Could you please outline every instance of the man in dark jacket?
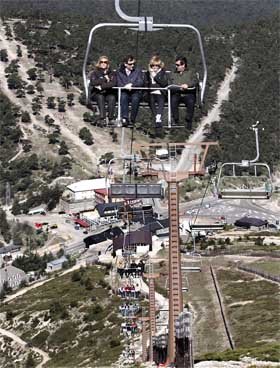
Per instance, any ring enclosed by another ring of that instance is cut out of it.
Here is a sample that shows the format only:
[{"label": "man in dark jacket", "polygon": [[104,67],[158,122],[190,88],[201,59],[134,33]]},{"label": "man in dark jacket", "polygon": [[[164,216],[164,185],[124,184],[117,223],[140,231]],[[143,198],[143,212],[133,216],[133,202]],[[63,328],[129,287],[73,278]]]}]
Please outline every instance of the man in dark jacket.
[{"label": "man in dark jacket", "polygon": [[117,86],[126,88],[121,90],[121,102],[120,100],[121,114],[122,122],[123,126],[129,126],[129,121],[128,117],[129,115],[129,104],[131,101],[131,112],[130,125],[134,126],[139,107],[141,96],[141,91],[131,88],[134,87],[142,87],[144,83],[141,69],[135,67],[136,61],[132,55],[127,55],[129,56],[125,57],[121,66],[117,72]]},{"label": "man in dark jacket", "polygon": [[196,96],[196,88],[198,83],[196,75],[192,70],[188,69],[187,63],[187,59],[181,56],[177,56],[175,65],[177,70],[171,74],[170,78],[172,86],[171,87],[172,92],[171,97],[171,109],[173,118],[175,125],[179,125],[179,112],[178,108],[181,101],[184,103],[187,109],[186,120],[186,128],[190,130],[192,129],[192,122],[194,111]]}]

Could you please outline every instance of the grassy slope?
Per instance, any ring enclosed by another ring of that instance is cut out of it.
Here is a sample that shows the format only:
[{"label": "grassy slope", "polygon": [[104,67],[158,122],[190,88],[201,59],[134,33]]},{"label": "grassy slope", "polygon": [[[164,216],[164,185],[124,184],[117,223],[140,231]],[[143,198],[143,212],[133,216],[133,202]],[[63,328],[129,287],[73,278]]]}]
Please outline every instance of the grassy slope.
[{"label": "grassy slope", "polygon": [[[35,289],[7,305],[3,306],[3,311],[12,311],[17,316],[13,318],[13,328],[26,340],[48,352],[52,358],[46,367],[70,367],[85,366],[89,364],[93,367],[110,366],[118,357],[122,349],[122,345],[118,344],[114,347],[109,346],[111,341],[119,338],[120,324],[121,320],[117,316],[119,301],[117,297],[111,295],[104,281],[105,269],[96,267],[85,269],[81,280],[73,282],[71,278],[72,274],[65,275],[50,282],[39,288]],[[96,308],[97,304],[103,308]],[[58,302],[61,307],[56,307]],[[84,280],[90,279],[90,283]]]},{"label": "grassy slope", "polygon": [[[222,292],[226,311],[236,347],[244,350],[254,348],[265,350],[266,343],[274,344],[278,342],[280,337],[279,328],[280,324],[279,307],[279,288],[276,284],[259,279],[256,279],[253,275],[237,271],[233,269],[221,269],[217,271],[218,281]],[[267,353],[272,359],[277,360],[277,349],[272,348],[271,353]],[[278,360],[279,358],[279,348],[278,350]]]},{"label": "grassy slope", "polygon": [[277,259],[272,259],[274,260],[264,261],[259,261],[252,263],[250,263],[249,267],[269,274],[273,276],[280,276],[280,269],[279,260]]}]

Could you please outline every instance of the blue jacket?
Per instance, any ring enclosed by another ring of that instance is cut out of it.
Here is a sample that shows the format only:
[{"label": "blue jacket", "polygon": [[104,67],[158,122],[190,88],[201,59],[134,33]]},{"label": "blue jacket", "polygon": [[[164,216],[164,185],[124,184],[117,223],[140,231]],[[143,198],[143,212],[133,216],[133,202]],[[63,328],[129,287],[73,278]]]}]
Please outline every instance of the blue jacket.
[{"label": "blue jacket", "polygon": [[132,83],[132,87],[142,87],[144,84],[144,79],[142,71],[140,68],[136,68],[132,70],[129,76],[127,76],[124,65],[122,65],[117,72],[117,85],[118,87],[122,87],[129,83]]}]

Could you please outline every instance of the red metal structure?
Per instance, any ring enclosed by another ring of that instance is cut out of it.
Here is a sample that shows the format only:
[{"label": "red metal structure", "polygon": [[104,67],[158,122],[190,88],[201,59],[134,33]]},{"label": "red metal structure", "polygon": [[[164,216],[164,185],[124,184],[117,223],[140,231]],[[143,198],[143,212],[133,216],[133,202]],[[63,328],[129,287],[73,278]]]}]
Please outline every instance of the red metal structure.
[{"label": "red metal structure", "polygon": [[[169,143],[168,146],[172,152],[172,149],[175,153],[177,148],[192,146],[195,148],[200,147],[202,154],[201,158],[199,161],[199,166],[194,162],[193,166],[191,162],[190,168],[183,171],[173,171],[157,170],[158,178],[164,179],[168,184],[168,203],[170,223],[169,226],[169,313],[168,358],[168,362],[174,362],[176,354],[175,341],[175,321],[183,310],[182,280],[181,267],[180,241],[179,230],[179,196],[178,183],[183,180],[194,174],[205,175],[205,160],[209,147],[218,144],[215,142],[195,142],[193,143]],[[140,151],[146,148],[156,147],[163,144],[153,143],[151,144],[139,145],[135,144]]]}]

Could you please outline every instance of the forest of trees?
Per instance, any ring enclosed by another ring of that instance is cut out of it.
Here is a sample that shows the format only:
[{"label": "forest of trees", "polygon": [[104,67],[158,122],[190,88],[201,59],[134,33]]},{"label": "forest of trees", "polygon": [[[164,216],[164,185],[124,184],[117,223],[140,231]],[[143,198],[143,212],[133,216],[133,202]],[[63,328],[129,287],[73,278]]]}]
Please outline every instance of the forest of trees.
[{"label": "forest of trees", "polygon": [[248,128],[257,121],[260,121],[260,128],[265,130],[259,132],[260,140],[260,160],[269,163],[273,169],[279,168],[280,158],[280,151],[279,147],[280,139],[279,80],[279,67],[280,63],[279,46],[279,19],[278,14],[268,20],[264,20],[245,26],[237,32],[234,41],[234,53],[239,59],[238,76],[232,87],[229,101],[223,104],[221,121],[212,125],[211,133],[206,136],[212,140],[219,140],[220,146],[215,154],[216,161],[230,161],[255,158],[255,138],[253,132]]}]

